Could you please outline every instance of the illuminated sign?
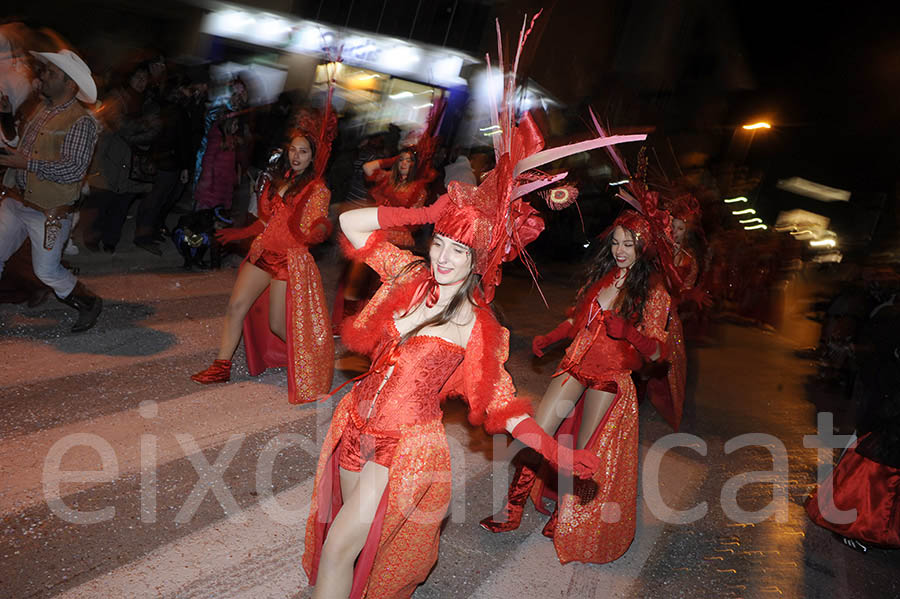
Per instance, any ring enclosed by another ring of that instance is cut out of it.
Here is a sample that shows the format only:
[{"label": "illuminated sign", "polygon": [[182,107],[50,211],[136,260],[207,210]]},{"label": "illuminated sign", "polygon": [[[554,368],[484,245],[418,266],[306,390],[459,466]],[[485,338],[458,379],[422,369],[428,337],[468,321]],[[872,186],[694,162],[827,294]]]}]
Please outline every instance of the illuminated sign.
[{"label": "illuminated sign", "polygon": [[204,33],[302,54],[322,54],[328,56],[340,56],[342,61],[348,64],[445,87],[465,86],[467,82],[460,77],[462,66],[479,62],[464,54],[447,49],[409,43],[395,38],[344,29],[339,31],[323,24],[233,7],[225,7],[210,13],[204,20],[202,27]]}]

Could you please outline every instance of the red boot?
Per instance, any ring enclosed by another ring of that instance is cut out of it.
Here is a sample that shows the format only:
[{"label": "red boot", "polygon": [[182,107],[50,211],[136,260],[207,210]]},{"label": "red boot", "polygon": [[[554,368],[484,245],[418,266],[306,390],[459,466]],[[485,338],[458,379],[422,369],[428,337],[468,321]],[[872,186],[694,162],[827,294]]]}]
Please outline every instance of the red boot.
[{"label": "red boot", "polygon": [[500,514],[483,519],[479,524],[485,529],[493,533],[510,531],[519,528],[525,504],[536,479],[536,471],[528,466],[519,464],[516,469],[509,487],[507,504]]},{"label": "red boot", "polygon": [[232,365],[231,360],[224,360],[216,359],[211,366],[204,370],[191,376],[192,380],[200,384],[207,384],[223,382],[229,382]]},{"label": "red boot", "polygon": [[542,534],[546,537],[552,539],[554,538],[557,524],[558,514],[558,506],[554,510],[550,518],[542,530]]}]

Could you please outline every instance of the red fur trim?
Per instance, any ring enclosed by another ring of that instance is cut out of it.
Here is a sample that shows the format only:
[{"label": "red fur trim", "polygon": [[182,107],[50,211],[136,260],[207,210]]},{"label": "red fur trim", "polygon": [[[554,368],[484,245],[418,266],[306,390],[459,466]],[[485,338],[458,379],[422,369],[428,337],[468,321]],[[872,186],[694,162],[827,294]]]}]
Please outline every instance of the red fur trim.
[{"label": "red fur trim", "polygon": [[[504,432],[506,420],[513,416],[533,413],[529,400],[512,398],[501,408],[488,414],[488,410],[493,402],[498,399],[498,383],[505,377],[509,376],[504,370],[505,361],[498,360],[491,354],[502,344],[508,345],[508,338],[502,327],[488,308],[478,307],[476,311],[479,326],[473,329],[473,334],[479,333],[479,338],[470,338],[469,342],[474,351],[466,359],[469,363],[465,375],[470,379],[465,386],[469,410],[468,419],[470,423],[476,426],[484,425],[487,432],[494,433]],[[511,382],[509,393],[514,393]]]},{"label": "red fur trim", "polygon": [[405,311],[419,286],[428,275],[428,271],[423,270],[400,282],[383,284],[376,294],[363,309],[359,314],[351,318],[345,319],[341,327],[341,337],[344,344],[350,349],[356,352],[371,355],[374,351],[383,335],[384,328],[389,326],[389,319],[393,319],[395,313]]},{"label": "red fur trim", "polygon": [[366,257],[382,242],[386,240],[386,231],[382,230],[377,230],[371,234],[362,248],[355,249],[343,233],[338,236],[339,244],[342,252],[348,259],[358,261],[365,261]]},{"label": "red fur trim", "polygon": [[510,418],[523,415],[533,416],[534,410],[531,401],[523,397],[517,397],[506,405],[503,409],[491,412],[487,417],[484,423],[484,428],[487,433],[492,434],[497,434],[506,432],[506,423]]}]

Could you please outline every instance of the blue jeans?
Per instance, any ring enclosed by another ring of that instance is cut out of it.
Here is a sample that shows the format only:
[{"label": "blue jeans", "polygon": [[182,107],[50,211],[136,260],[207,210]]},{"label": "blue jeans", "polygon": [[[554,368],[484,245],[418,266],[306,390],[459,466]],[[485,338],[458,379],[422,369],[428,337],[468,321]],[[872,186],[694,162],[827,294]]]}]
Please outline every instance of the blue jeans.
[{"label": "blue jeans", "polygon": [[71,231],[72,221],[71,213],[60,220],[62,226],[53,249],[47,250],[43,247],[45,214],[29,207],[14,199],[7,197],[0,202],[0,276],[6,262],[19,248],[27,237],[31,241],[32,267],[37,278],[53,289],[58,297],[65,298],[74,290],[77,281],[76,277],[60,263],[62,252]]}]

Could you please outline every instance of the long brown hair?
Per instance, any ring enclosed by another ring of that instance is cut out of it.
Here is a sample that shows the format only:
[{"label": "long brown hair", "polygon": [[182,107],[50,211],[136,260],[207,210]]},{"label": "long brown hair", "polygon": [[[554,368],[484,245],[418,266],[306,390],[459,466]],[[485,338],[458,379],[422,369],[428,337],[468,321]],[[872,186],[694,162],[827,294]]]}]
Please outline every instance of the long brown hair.
[{"label": "long brown hair", "polygon": [[[424,329],[431,326],[441,326],[452,321],[458,314],[464,306],[464,302],[468,302],[474,307],[479,305],[476,300],[476,293],[484,294],[481,285],[481,276],[474,271],[475,257],[475,250],[469,247],[472,268],[446,307],[439,313],[424,321],[402,336],[400,341],[401,345]],[[430,261],[423,258],[412,262],[405,266],[394,279],[398,279],[417,268],[430,269]],[[402,316],[406,316],[417,308],[419,304],[410,306]]]},{"label": "long brown hair", "polygon": [[[409,183],[415,180],[417,172],[418,160],[416,153],[412,150],[404,150],[399,153],[398,158],[394,163],[391,169],[391,183],[396,186],[402,183]],[[408,154],[411,158],[411,162],[409,170],[405,180],[402,180],[402,177],[399,171],[399,166],[400,160],[404,154]]]},{"label": "long brown hair", "polygon": [[[621,227],[635,242],[636,258],[627,275],[622,291],[615,300],[613,310],[634,323],[641,323],[643,316],[643,311],[649,292],[651,278],[656,271],[653,261],[646,250],[646,241],[636,236],[629,228]],[[617,266],[616,261],[611,249],[614,232],[616,227],[612,227],[602,239],[600,246],[588,266],[586,280],[576,296],[576,305],[581,302],[592,286]]]}]

